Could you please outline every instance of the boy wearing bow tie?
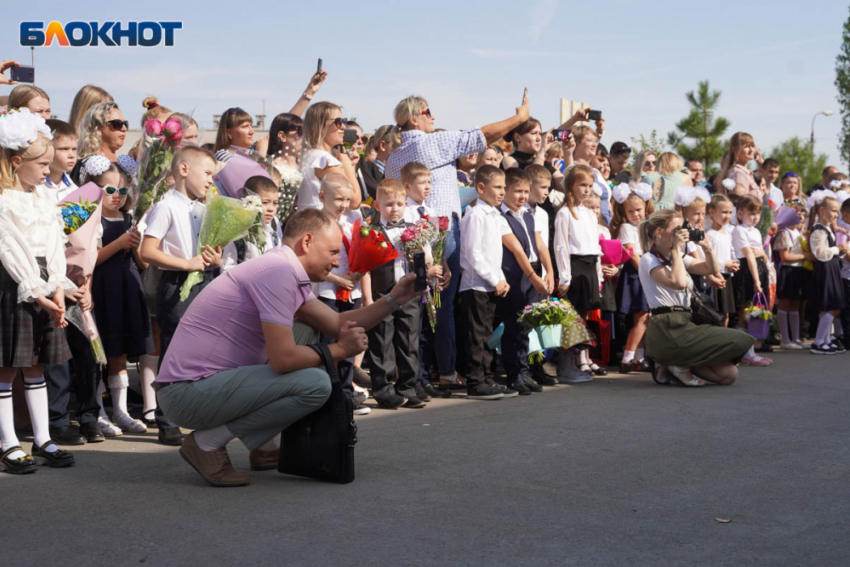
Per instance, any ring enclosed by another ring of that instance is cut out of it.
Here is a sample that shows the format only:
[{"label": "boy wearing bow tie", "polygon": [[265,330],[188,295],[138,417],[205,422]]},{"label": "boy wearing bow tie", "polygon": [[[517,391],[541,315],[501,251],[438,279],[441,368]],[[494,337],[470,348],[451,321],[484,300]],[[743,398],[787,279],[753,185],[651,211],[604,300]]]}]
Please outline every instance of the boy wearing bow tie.
[{"label": "boy wearing bow tie", "polygon": [[[420,304],[414,300],[395,310],[368,332],[372,387],[372,394],[380,407],[387,409],[424,407],[424,402],[416,394],[415,384],[419,370]],[[407,272],[407,268],[401,238],[402,232],[413,225],[405,216],[407,196],[403,185],[396,179],[385,179],[377,187],[375,205],[376,213],[372,219],[372,229],[385,234],[388,240],[398,251],[400,256],[370,272],[372,300],[377,302],[382,299]],[[388,381],[397,368],[397,379],[394,386]]]}]

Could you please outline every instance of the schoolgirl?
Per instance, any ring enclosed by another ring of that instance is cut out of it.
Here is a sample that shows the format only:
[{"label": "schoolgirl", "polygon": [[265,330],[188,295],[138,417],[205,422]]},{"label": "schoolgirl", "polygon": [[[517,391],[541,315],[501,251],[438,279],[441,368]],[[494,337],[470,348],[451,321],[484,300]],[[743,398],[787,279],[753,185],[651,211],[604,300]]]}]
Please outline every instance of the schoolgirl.
[{"label": "schoolgirl", "polygon": [[736,313],[735,296],[733,286],[733,278],[740,268],[740,264],[733,254],[732,235],[728,228],[733,215],[734,208],[730,199],[722,194],[714,194],[708,206],[708,215],[711,221],[711,229],[706,232],[706,237],[709,241],[721,268],[720,276],[724,283],[714,286],[713,295],[715,306],[720,313],[726,314],[726,326],[728,326],[729,314]]},{"label": "schoolgirl", "polygon": [[800,350],[809,346],[800,340],[800,309],[803,299],[810,295],[810,280],[811,272],[802,266],[805,260],[812,261],[814,256],[804,250],[802,229],[805,225],[806,209],[802,203],[792,201],[799,220],[796,224],[780,230],[773,246],[781,261],[777,282],[778,316],[781,339],[781,348],[788,350]]}]

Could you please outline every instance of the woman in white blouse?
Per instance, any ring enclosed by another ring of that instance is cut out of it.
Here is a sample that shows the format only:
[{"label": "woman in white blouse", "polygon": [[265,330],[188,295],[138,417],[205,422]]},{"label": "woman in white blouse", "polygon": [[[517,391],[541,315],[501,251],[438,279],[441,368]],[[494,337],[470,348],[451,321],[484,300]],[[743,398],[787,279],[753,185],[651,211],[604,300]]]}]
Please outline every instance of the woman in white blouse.
[{"label": "woman in white blouse", "polygon": [[723,327],[708,325],[697,325],[692,321],[691,304],[692,279],[689,274],[702,275],[717,274],[720,270],[715,254],[706,239],[699,243],[705,254],[705,260],[699,260],[691,256],[683,255],[682,248],[688,240],[688,232],[682,228],[683,220],[681,214],[674,210],[659,210],[641,224],[641,245],[646,252],[641,259],[639,273],[650,311],[650,318],[646,335],[646,356],[657,364],[653,377],[660,384],[670,383],[683,386],[703,386],[705,381],[726,385],[734,383],[738,375],[736,364],[756,341],[748,334]]}]

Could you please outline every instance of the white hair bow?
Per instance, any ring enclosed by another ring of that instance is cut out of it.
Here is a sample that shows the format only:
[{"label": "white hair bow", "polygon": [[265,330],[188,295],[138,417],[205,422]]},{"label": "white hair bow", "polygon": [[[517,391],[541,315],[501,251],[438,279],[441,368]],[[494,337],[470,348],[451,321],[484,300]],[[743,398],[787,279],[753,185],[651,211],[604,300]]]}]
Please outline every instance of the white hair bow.
[{"label": "white hair bow", "polygon": [[732,179],[724,179],[722,182],[722,186],[728,191],[733,191],[737,185],[737,183]]},{"label": "white hair bow", "polygon": [[682,186],[677,191],[675,197],[675,204],[681,207],[688,207],[699,197],[703,202],[708,203],[711,201],[711,197],[708,191],[703,187]]},{"label": "white hair bow", "polygon": [[29,147],[37,138],[39,133],[52,140],[52,133],[41,116],[32,114],[28,108],[21,108],[0,112],[0,147],[16,151]]},{"label": "white hair bow", "polygon": [[632,187],[627,183],[622,183],[614,188],[613,195],[614,200],[618,203],[622,205],[632,192],[645,202],[652,198],[652,189],[650,185],[646,183],[640,183]]},{"label": "white hair bow", "polygon": [[98,176],[108,170],[111,164],[108,158],[100,154],[89,156],[85,161],[85,172],[91,177]]},{"label": "white hair bow", "polygon": [[834,191],[842,190],[840,189],[845,185],[850,185],[850,180],[833,180],[830,184],[830,188]]},{"label": "white hair bow", "polygon": [[835,194],[830,190],[825,189],[823,190],[817,190],[812,192],[807,200],[806,205],[807,210],[809,210],[816,206],[821,204],[824,199],[828,197],[835,197]]}]

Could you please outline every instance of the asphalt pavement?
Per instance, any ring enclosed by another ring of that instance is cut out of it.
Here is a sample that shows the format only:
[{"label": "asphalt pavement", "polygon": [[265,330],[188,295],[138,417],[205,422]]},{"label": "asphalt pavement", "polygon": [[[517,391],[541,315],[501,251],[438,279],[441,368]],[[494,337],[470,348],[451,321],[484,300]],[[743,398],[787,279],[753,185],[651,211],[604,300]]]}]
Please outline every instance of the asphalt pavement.
[{"label": "asphalt pavement", "polygon": [[[647,375],[611,376],[586,384],[548,388],[541,394],[492,402],[455,399],[433,401],[424,409],[377,410],[359,420],[355,483],[342,486],[280,475],[276,471],[255,473],[248,488],[210,488],[171,448],[158,445],[155,432],[73,449],[78,465],[66,470],[41,469],[29,476],[0,475],[0,545],[3,565],[116,566],[143,564],[158,566],[537,565],[616,566],[850,566],[850,410],[850,354],[828,357],[778,352],[770,368],[745,368],[737,385],[691,389],[656,386]],[[248,469],[246,449],[237,441],[228,447],[236,468]]]}]

